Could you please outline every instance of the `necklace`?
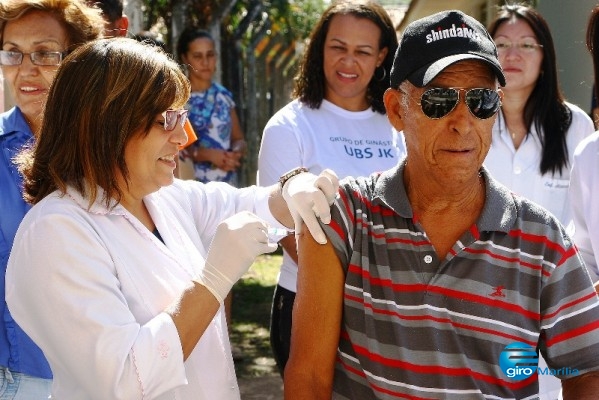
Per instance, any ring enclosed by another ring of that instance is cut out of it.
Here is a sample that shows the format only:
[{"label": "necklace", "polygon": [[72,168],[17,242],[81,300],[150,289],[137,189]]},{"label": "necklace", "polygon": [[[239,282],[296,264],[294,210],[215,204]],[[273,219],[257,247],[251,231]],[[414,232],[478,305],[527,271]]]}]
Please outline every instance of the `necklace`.
[{"label": "necklace", "polygon": [[507,125],[507,121],[505,119],[502,114],[499,115],[500,121],[499,126],[500,132],[500,136],[502,132],[504,127],[510,136],[515,147],[517,149],[527,135],[525,131],[522,135],[519,131],[514,131],[509,129]]}]

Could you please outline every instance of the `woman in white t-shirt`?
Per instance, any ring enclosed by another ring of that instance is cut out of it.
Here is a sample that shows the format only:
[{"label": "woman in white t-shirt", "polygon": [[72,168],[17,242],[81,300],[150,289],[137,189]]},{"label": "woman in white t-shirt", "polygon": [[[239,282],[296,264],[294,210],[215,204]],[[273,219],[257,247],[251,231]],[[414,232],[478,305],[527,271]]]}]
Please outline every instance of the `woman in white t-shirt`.
[{"label": "woman in white t-shirt", "polygon": [[[397,44],[396,32],[386,11],[374,2],[359,4],[343,2],[331,6],[326,10],[314,29],[297,77],[293,101],[277,112],[269,121],[264,130],[259,157],[258,181],[260,185],[271,185],[285,172],[299,165],[306,167],[313,174],[330,167],[340,176],[362,176],[392,168],[405,153],[403,140],[386,119],[382,93],[389,87],[389,73]],[[280,241],[284,251],[282,267],[273,300],[271,319],[271,345],[281,376],[289,355],[292,309],[296,291],[297,257],[295,237],[289,236]]]}]

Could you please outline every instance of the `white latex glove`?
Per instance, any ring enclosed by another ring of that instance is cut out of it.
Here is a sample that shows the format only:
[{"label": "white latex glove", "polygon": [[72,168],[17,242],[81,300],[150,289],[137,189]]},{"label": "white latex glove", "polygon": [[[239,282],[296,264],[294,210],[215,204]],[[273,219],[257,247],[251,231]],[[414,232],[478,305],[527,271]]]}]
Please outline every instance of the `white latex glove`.
[{"label": "white latex glove", "polygon": [[286,202],[294,221],[296,235],[300,233],[303,221],[314,238],[318,243],[323,244],[327,243],[326,236],[318,223],[318,217],[324,224],[329,224],[331,219],[330,208],[337,194],[339,186],[339,181],[337,176],[332,170],[326,169],[317,176],[308,172],[299,174],[291,178],[287,181],[282,189],[282,194]]},{"label": "white latex glove", "polygon": [[269,243],[266,222],[250,212],[241,212],[226,219],[219,224],[210,246],[204,267],[197,278],[217,299],[221,303],[237,281],[250,267],[258,255],[275,251],[278,243]]}]

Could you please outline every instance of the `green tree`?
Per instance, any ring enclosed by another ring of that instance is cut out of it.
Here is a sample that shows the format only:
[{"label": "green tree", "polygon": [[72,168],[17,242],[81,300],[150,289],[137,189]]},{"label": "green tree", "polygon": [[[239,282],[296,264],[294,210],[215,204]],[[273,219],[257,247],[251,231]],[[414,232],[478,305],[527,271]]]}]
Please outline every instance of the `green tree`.
[{"label": "green tree", "polygon": [[297,61],[301,55],[296,52],[297,44],[305,40],[324,9],[324,2],[320,0],[275,0],[269,1],[239,0],[229,15],[223,19],[222,24],[224,32],[222,36],[223,43],[222,48],[227,50],[224,60],[223,81],[232,83],[229,87],[233,91],[241,111],[248,148],[248,152],[241,176],[241,183],[246,184],[255,183],[257,164],[257,156],[263,128],[270,117],[288,100]]}]

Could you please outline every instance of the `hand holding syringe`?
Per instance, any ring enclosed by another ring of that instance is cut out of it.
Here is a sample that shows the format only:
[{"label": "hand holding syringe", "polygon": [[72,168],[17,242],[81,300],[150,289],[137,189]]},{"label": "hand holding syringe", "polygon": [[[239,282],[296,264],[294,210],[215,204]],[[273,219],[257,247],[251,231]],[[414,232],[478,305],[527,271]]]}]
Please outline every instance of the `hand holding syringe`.
[{"label": "hand holding syringe", "polygon": [[281,240],[283,238],[289,235],[295,234],[295,230],[286,228],[269,227],[267,231],[268,236],[270,241],[277,242]]}]

